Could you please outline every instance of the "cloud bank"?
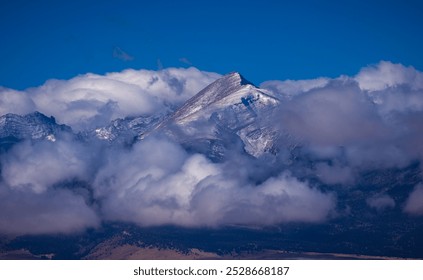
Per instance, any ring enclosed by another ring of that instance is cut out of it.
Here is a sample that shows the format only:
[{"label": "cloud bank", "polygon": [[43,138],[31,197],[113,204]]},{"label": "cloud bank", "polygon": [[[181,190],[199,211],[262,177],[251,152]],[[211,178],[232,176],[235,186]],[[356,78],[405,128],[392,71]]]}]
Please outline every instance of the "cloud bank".
[{"label": "cloud bank", "polygon": [[120,154],[117,159],[110,160],[97,176],[94,185],[97,195],[103,202],[103,209],[107,217],[113,220],[123,220],[145,225],[179,224],[185,226],[216,226],[224,224],[246,224],[263,225],[294,221],[320,222],[326,219],[330,210],[334,207],[334,198],[311,187],[305,182],[301,182],[287,174],[282,174],[276,178],[270,178],[261,184],[253,185],[246,178],[232,177],[225,170],[229,168],[227,164],[216,164],[211,162],[202,155],[189,155],[178,145],[163,139],[151,139],[136,145],[130,154]]},{"label": "cloud bank", "polygon": [[233,177],[235,169],[244,169],[235,166],[231,161],[219,164],[213,163],[201,154],[190,154],[178,144],[166,138],[157,138],[151,137],[134,145],[131,149],[117,148],[113,149],[107,148],[102,149],[77,143],[69,139],[59,139],[55,142],[21,143],[14,146],[0,161],[2,168],[2,180],[0,196],[2,203],[0,207],[0,233],[21,234],[72,233],[91,227],[97,227],[103,221],[122,221],[135,223],[141,226],[168,225],[217,227],[221,225],[252,225],[259,226],[298,221],[315,223],[327,220],[335,207],[336,199],[333,194],[323,192],[291,176],[287,171],[275,177],[271,177],[259,185],[251,183],[246,175],[248,171]]},{"label": "cloud bank", "polygon": [[[335,79],[320,79],[294,82],[276,81],[265,82],[261,86],[269,90],[282,99],[281,105],[274,119],[281,130],[285,131],[302,143],[310,155],[318,159],[331,159],[331,166],[318,165],[317,168],[324,181],[351,181],[352,171],[345,168],[376,168],[403,167],[416,160],[421,160],[423,155],[422,150],[423,133],[419,127],[423,127],[423,74],[413,68],[384,61],[376,65],[364,68],[354,77],[343,76]],[[337,176],[345,178],[325,178],[329,176],[328,167],[339,171]]]},{"label": "cloud bank", "polygon": [[[71,233],[98,226],[103,222],[123,221],[145,226],[165,225],[169,224],[189,227],[233,225],[262,226],[294,222],[309,223],[323,223],[338,215],[339,203],[336,190],[353,188],[363,171],[387,168],[404,168],[423,157],[423,74],[414,68],[386,62],[363,68],[355,77],[323,78],[299,81],[267,81],[260,86],[280,99],[280,105],[264,124],[280,132],[276,148],[280,154],[257,158],[233,151],[224,162],[214,163],[204,155],[188,151],[180,144],[163,135],[150,136],[130,147],[108,146],[101,143],[84,143],[66,135],[53,142],[22,142],[0,155],[0,234],[28,234]],[[173,110],[221,75],[192,69],[171,69],[157,71],[131,70],[103,75],[85,74],[66,81],[52,80],[37,88],[20,91],[0,88],[0,113],[25,114],[37,110],[78,131],[108,124],[112,120],[129,116],[151,115],[160,112]],[[381,212],[399,207],[407,214],[421,215],[421,186],[417,185],[406,201],[398,201],[388,194],[379,191],[366,199],[367,208]],[[294,142],[299,149],[299,157],[305,158],[314,164],[287,163],[277,157],[288,157],[292,152],[287,147]]]},{"label": "cloud bank", "polygon": [[25,92],[18,92],[10,89],[0,88],[0,113],[4,114],[8,113],[25,114],[35,111],[39,111],[49,116],[55,116],[58,122],[66,124],[77,130],[81,130],[106,125],[112,120],[129,116],[150,115],[157,112],[173,108],[180,105],[210,83],[221,76],[217,74],[201,71],[192,67],[187,69],[171,68],[159,71],[139,70],[130,69],[117,73],[109,73],[105,75],[89,74],[81,75],[69,80],[49,80],[42,86],[29,89]]}]

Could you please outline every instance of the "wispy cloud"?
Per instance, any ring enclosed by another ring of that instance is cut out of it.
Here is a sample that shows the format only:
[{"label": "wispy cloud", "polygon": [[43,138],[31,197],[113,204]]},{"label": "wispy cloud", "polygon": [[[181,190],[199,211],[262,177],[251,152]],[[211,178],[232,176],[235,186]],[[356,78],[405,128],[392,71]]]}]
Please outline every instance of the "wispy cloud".
[{"label": "wispy cloud", "polygon": [[122,49],[119,47],[114,47],[113,50],[113,57],[125,61],[130,61],[134,60],[134,57],[130,55]]},{"label": "wispy cloud", "polygon": [[192,64],[187,58],[183,57],[178,59],[180,60],[179,61],[183,63],[188,65],[192,65]]}]

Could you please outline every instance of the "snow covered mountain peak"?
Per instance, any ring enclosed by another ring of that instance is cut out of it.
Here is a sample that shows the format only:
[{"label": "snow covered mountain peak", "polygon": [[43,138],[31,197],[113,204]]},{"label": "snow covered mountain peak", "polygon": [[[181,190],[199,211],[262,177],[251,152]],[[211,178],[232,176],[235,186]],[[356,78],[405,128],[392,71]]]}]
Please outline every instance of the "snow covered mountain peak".
[{"label": "snow covered mountain peak", "polygon": [[218,161],[224,159],[226,151],[241,147],[250,154],[257,157],[272,149],[274,141],[277,137],[276,133],[269,128],[261,127],[264,119],[268,118],[279,103],[278,99],[265,90],[258,88],[244,78],[237,72],[232,72],[222,77],[206,87],[184,103],[185,104],[160,122],[157,126],[138,135],[138,139],[143,139],[156,131],[163,131],[169,136],[182,144],[189,150],[205,154],[210,158]]},{"label": "snow covered mountain peak", "polygon": [[227,74],[220,79],[218,80],[225,80],[229,82],[231,79],[231,81],[235,81],[241,85],[253,85],[252,83],[247,80],[238,72],[231,72]]},{"label": "snow covered mountain peak", "polygon": [[0,116],[0,150],[4,147],[9,147],[22,140],[41,140],[56,141],[56,136],[62,132],[67,132],[71,134],[72,130],[69,126],[57,124],[54,117],[48,117],[39,112],[35,112],[22,116],[10,113]]},{"label": "snow covered mountain peak", "polygon": [[186,102],[183,106],[174,113],[172,117],[173,122],[181,124],[195,120],[201,117],[208,118],[211,114],[217,110],[233,106],[239,106],[245,109],[253,110],[251,105],[257,101],[264,104],[276,104],[278,100],[266,92],[256,87],[237,72],[233,72],[224,76],[212,83]]}]

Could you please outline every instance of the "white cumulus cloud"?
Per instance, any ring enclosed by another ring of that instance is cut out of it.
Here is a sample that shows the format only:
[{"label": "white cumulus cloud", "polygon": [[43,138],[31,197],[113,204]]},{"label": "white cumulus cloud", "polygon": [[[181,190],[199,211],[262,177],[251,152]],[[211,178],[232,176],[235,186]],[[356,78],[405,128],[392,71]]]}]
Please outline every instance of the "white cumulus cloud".
[{"label": "white cumulus cloud", "polygon": [[158,71],[140,70],[130,69],[120,72],[103,75],[91,74],[84,74],[68,80],[48,80],[43,86],[31,88],[24,92],[19,92],[4,88],[0,89],[0,114],[11,113],[23,114],[37,110],[47,115],[53,115],[61,123],[65,123],[77,130],[81,130],[107,124],[113,119],[131,116],[149,115],[178,105],[221,76],[219,74],[201,71],[192,67],[187,69],[183,68],[170,68]]}]

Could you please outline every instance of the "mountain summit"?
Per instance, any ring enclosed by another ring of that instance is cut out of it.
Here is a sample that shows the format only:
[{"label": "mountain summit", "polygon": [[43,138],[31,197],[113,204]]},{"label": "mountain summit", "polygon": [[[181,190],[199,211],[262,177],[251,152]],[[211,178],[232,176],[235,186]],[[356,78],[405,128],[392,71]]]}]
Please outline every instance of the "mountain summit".
[{"label": "mountain summit", "polygon": [[237,72],[232,72],[220,78],[206,87],[184,103],[180,108],[166,118],[153,129],[139,136],[141,140],[155,131],[163,131],[176,141],[181,143],[189,150],[205,154],[210,158],[221,161],[225,156],[225,151],[236,149],[246,150],[250,155],[259,156],[270,150],[274,142],[274,133],[265,128],[261,127],[262,119],[270,117],[270,112],[279,104],[279,100],[268,92],[256,87]]},{"label": "mountain summit", "polygon": [[232,72],[220,78],[202,90],[197,94],[186,102],[182,107],[175,112],[172,116],[173,121],[180,124],[195,120],[201,117],[208,117],[217,110],[232,106],[239,106],[245,110],[253,111],[251,105],[257,101],[263,104],[275,104],[278,102],[276,98],[256,87],[237,72]]},{"label": "mountain summit", "polygon": [[0,150],[6,149],[23,140],[44,140],[55,141],[57,135],[63,132],[71,133],[72,130],[69,126],[57,124],[54,117],[48,117],[39,112],[35,112],[22,116],[10,113],[0,116]]}]

